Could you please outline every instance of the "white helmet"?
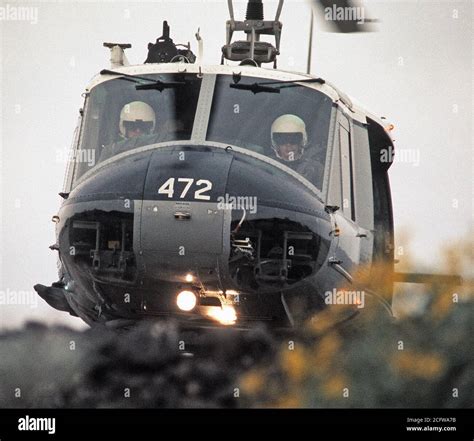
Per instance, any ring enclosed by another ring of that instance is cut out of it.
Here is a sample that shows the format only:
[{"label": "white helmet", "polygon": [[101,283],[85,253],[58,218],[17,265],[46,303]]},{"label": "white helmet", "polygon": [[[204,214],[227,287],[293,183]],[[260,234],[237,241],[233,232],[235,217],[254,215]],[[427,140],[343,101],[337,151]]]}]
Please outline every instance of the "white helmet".
[{"label": "white helmet", "polygon": [[152,107],[144,102],[140,101],[134,101],[125,105],[122,109],[120,115],[120,120],[119,127],[120,133],[124,139],[127,135],[127,122],[140,123],[144,123],[143,126],[145,128],[150,132],[154,131],[156,120],[155,113]]},{"label": "white helmet", "polygon": [[[299,159],[303,154],[304,150],[307,145],[308,139],[306,130],[306,126],[303,120],[297,116],[292,114],[285,114],[274,120],[271,129],[271,133],[272,147],[275,153],[278,158],[293,161]],[[287,144],[285,143],[300,145],[300,152],[298,156],[291,159],[282,158],[279,150],[281,145]]]}]

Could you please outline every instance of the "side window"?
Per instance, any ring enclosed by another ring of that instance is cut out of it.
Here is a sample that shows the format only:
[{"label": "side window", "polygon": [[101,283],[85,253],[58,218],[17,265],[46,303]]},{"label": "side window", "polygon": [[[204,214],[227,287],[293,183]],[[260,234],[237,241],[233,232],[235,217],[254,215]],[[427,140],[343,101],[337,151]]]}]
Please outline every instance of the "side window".
[{"label": "side window", "polygon": [[390,196],[390,188],[387,173],[376,169],[373,174],[374,213],[374,253],[377,258],[389,261],[393,259],[393,231],[392,210]]},{"label": "side window", "polygon": [[72,184],[75,171],[76,161],[77,152],[79,148],[79,139],[82,125],[83,121],[83,106],[79,111],[79,116],[77,122],[76,127],[73,134],[73,139],[69,155],[68,162],[64,179],[63,186],[63,192],[70,192],[72,188]]},{"label": "side window", "polygon": [[341,183],[341,189],[342,193],[341,197],[342,201],[342,209],[344,214],[354,220],[355,220],[353,197],[352,155],[351,149],[350,134],[348,124],[345,128],[346,120],[343,124],[339,123],[339,152],[341,171],[340,169]]},{"label": "side window", "polygon": [[375,257],[389,262],[393,262],[394,237],[393,224],[393,215],[388,170],[391,165],[391,161],[387,162],[380,159],[385,157],[384,153],[388,151],[393,151],[393,142],[382,127],[374,121],[368,118],[368,129],[371,154],[374,212],[374,251]]},{"label": "side window", "polygon": [[104,104],[104,95],[100,87],[96,87],[91,93],[87,95],[84,105],[84,120],[80,130],[78,143],[79,145],[76,150],[73,183],[81,176],[96,165],[98,156],[98,142],[100,131],[100,113]]}]

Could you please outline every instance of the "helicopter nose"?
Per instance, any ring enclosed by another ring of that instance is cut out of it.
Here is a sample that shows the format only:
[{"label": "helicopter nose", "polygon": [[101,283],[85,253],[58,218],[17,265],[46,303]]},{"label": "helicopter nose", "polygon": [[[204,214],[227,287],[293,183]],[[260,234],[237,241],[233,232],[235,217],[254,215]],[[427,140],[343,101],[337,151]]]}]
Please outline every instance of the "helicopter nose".
[{"label": "helicopter nose", "polygon": [[[203,283],[216,283],[217,275],[222,279],[228,271],[228,262],[232,249],[231,232],[235,230],[244,217],[247,222],[269,221],[265,234],[270,233],[273,226],[282,230],[281,235],[291,240],[297,237],[296,232],[309,232],[300,236],[303,242],[313,240],[312,232],[319,234],[323,224],[329,230],[329,218],[322,203],[305,181],[260,158],[240,152],[201,146],[194,146],[188,149],[184,148],[167,151],[161,150],[155,152],[151,159],[145,183],[140,224],[140,249],[147,267],[162,280],[178,282],[184,280],[187,273],[199,274],[199,280]],[[281,237],[275,239],[275,244]]]},{"label": "helicopter nose", "polygon": [[[275,290],[276,285],[301,280],[316,271],[317,265],[325,259],[319,250],[328,250],[320,238],[329,238],[330,222],[322,203],[305,181],[259,156],[203,145],[176,145],[146,150],[121,157],[101,166],[83,179],[66,199],[60,212],[59,233],[60,253],[73,279],[87,283],[84,275],[93,273],[95,290],[100,284],[101,294],[112,300],[116,308],[139,310],[156,311],[173,310],[176,306],[176,296],[183,291],[201,292],[236,289],[246,292],[264,289]],[[130,307],[122,298],[131,293]],[[287,249],[294,249],[294,257],[287,256]]]},{"label": "helicopter nose", "polygon": [[[305,225],[312,231],[317,232],[321,227],[320,222],[329,219],[322,203],[305,181],[258,157],[232,150],[199,145],[187,146],[178,145],[164,148],[152,149],[117,159],[91,175],[71,193],[66,205],[81,201],[87,208],[83,219],[94,220],[98,215],[109,219],[115,216],[133,223],[129,233],[135,254],[144,261],[142,265],[162,280],[179,281],[187,274],[200,268],[205,274],[216,273],[218,256],[230,254],[229,243],[230,233],[245,214],[246,220],[259,219],[286,218]],[[89,214],[94,208],[99,214]],[[110,240],[112,246],[117,240]]]}]

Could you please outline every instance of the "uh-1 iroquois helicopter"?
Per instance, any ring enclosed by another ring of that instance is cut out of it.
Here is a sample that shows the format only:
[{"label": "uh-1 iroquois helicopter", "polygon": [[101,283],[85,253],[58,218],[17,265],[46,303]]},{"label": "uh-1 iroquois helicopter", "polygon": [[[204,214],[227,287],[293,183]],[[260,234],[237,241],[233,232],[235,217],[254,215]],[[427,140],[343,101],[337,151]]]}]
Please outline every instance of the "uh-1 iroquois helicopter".
[{"label": "uh-1 iroquois helicopter", "polygon": [[[394,230],[388,171],[393,159],[393,144],[390,134],[391,125],[354,104],[349,97],[321,78],[306,74],[277,70],[282,25],[279,19],[284,1],[279,1],[275,20],[264,20],[262,0],[249,0],[245,20],[236,21],[231,0],[228,1],[230,16],[220,65],[202,65],[202,39],[196,34],[199,47],[197,58],[188,46],[173,44],[166,21],[162,37],[149,46],[145,64],[130,66],[123,51],[131,45],[104,43],[111,51],[111,69],[102,70],[87,87],[61,196],[64,200],[55,220],[57,242],[50,247],[59,252],[60,280],[51,286],[35,285],[36,292],[53,307],[79,317],[89,324],[99,323],[114,324],[170,316],[191,327],[228,325],[244,329],[257,320],[279,327],[294,327],[326,306],[324,294],[343,284],[352,283],[357,268],[369,270],[381,262],[388,279],[394,281]],[[320,0],[319,5],[337,14],[332,23],[339,32],[365,31],[369,26],[343,14],[354,7],[346,0]],[[370,291],[390,310],[391,283],[383,296]],[[232,42],[235,31],[245,33],[246,40]],[[275,45],[260,38],[274,35]],[[260,67],[270,63],[273,68]]]}]

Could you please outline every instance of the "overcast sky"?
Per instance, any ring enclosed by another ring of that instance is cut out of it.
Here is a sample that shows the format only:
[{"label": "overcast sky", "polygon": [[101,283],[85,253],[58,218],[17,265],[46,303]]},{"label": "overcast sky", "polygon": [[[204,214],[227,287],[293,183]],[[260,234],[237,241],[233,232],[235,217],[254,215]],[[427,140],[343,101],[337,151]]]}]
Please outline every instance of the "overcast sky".
[{"label": "overcast sky", "polygon": [[[35,283],[49,284],[56,280],[56,255],[47,248],[55,242],[54,225],[50,220],[59,207],[66,160],[84,89],[91,77],[101,69],[109,67],[109,52],[101,46],[104,41],[133,43],[127,54],[132,64],[142,63],[146,56],[146,44],[161,36],[162,20],[168,19],[175,42],[184,43],[190,41],[196,50],[194,35],[199,27],[204,43],[205,63],[218,64],[225,37],[225,21],[228,17],[226,0],[125,2],[117,1],[20,2],[0,0],[0,67],[1,139],[0,292],[28,291],[33,299]],[[356,35],[344,35],[322,32],[327,23],[317,19],[313,52],[312,73],[333,83],[375,114],[386,117],[395,124],[396,148],[407,161],[394,163],[390,173],[398,245],[421,265],[436,270],[441,246],[466,236],[473,221],[473,1],[366,1],[365,14],[379,19],[378,32]],[[310,9],[305,1],[286,1],[281,18],[284,24],[279,68],[300,71],[305,71]],[[28,316],[80,326],[80,321],[54,311],[39,298],[37,306],[0,306],[0,327],[20,324]],[[13,20],[12,9],[19,6],[31,8],[26,20]],[[245,3],[236,1],[236,16],[243,18]],[[266,19],[274,14],[276,2],[267,2]],[[406,231],[410,240],[401,239]]]}]

